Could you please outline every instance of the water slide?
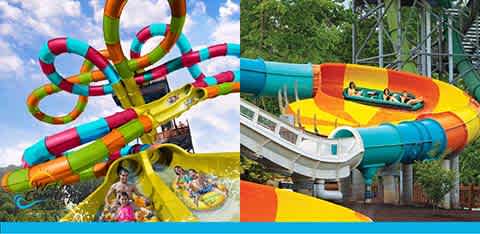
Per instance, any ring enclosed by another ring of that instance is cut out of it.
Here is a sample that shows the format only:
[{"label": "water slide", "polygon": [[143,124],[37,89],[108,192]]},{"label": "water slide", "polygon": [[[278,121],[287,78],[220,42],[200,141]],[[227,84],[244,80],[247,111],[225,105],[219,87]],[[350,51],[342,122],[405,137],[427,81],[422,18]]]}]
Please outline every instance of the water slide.
[{"label": "water slide", "polygon": [[[136,154],[123,157],[116,161],[110,166],[103,182],[99,187],[82,202],[73,209],[65,216],[60,220],[75,222],[95,221],[102,210],[104,203],[105,196],[112,184],[118,181],[117,169],[120,166],[127,168],[134,172],[137,186],[141,192],[152,200],[155,210],[155,215],[162,221],[192,221],[199,220],[197,216],[189,210],[171,189],[171,185],[164,182],[157,173],[155,168],[162,168],[162,170],[173,170],[173,167],[178,166],[185,168],[190,168],[220,177],[232,180],[238,180],[239,176],[239,152],[211,153],[190,154],[174,144],[162,144],[160,145],[152,145],[149,149]],[[229,193],[238,192],[239,188],[232,188]],[[152,154],[155,150],[159,154]],[[235,209],[239,209],[237,205]]]},{"label": "water slide", "polygon": [[[333,180],[350,176],[350,171],[358,166],[362,159],[364,151],[363,144],[359,135],[350,137],[340,138],[335,139],[335,132],[328,138],[319,137],[293,127],[289,124],[272,115],[258,107],[242,99],[240,106],[241,114],[240,120],[241,128],[241,145],[253,151],[254,155],[264,158],[293,172],[300,174],[307,177],[316,178],[326,180]],[[328,191],[321,187],[317,192],[316,196],[328,199],[339,200],[343,197],[339,191]]]},{"label": "water slide", "polygon": [[[372,178],[378,169],[398,162],[410,163],[414,160],[421,160],[429,158],[437,158],[450,153],[462,150],[464,146],[478,137],[480,127],[479,106],[476,101],[462,90],[441,81],[409,73],[373,67],[349,64],[291,64],[241,58],[241,71],[242,81],[241,92],[262,96],[276,96],[278,91],[283,89],[288,96],[300,98],[286,107],[285,114],[299,117],[299,122],[308,132],[315,132],[334,140],[342,139],[347,141],[352,138],[363,148],[363,157],[358,167],[362,171],[366,185],[371,184]],[[345,100],[342,93],[350,81],[354,81],[358,86],[382,90],[387,87],[394,91],[406,90],[424,98],[425,106],[416,112],[362,104]],[[342,156],[323,154],[317,157],[319,163],[311,160],[310,169],[323,163],[324,158],[329,156],[341,162]],[[291,143],[281,142],[270,137],[269,140],[274,141],[285,148],[291,148]],[[242,145],[248,146],[245,135],[250,133],[242,128]],[[292,164],[281,164],[282,167],[290,168]],[[310,147],[302,147],[304,153]],[[298,143],[293,149],[301,147]],[[256,132],[266,132],[262,129]],[[355,158],[354,154],[348,157]],[[353,162],[350,167],[356,166]],[[262,128],[257,124],[256,128]],[[355,154],[359,151],[351,151]]]},{"label": "water slide", "polygon": [[339,205],[305,195],[286,190],[244,181],[241,181],[240,185],[241,201],[241,216],[240,221],[245,222],[310,222],[371,222],[371,219],[357,212]]},{"label": "water slide", "polygon": [[[24,192],[36,187],[56,183],[69,184],[105,175],[106,170],[118,151],[128,143],[154,128],[180,115],[199,102],[216,96],[220,94],[225,94],[239,90],[239,83],[225,83],[221,85],[204,88],[195,88],[190,84],[169,93],[159,100],[137,107],[133,107],[113,115],[90,122],[41,139],[25,150],[23,158],[27,168],[8,172],[2,177],[1,186],[7,192]],[[67,151],[90,142],[92,143],[74,151]]]}]

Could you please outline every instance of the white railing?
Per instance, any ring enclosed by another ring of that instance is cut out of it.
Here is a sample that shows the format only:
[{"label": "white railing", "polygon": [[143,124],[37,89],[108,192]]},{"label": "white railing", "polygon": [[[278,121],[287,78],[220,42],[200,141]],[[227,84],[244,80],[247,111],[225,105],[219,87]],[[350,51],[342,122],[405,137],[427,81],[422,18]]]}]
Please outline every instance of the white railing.
[{"label": "white railing", "polygon": [[309,134],[286,123],[276,117],[256,106],[242,99],[240,105],[241,122],[243,122],[251,126],[251,127],[261,129],[264,135],[268,135],[269,139],[276,141],[293,151],[296,151],[300,154],[309,158],[328,162],[339,162],[349,160],[361,151],[356,145],[356,141],[353,137],[337,139],[330,139]]}]

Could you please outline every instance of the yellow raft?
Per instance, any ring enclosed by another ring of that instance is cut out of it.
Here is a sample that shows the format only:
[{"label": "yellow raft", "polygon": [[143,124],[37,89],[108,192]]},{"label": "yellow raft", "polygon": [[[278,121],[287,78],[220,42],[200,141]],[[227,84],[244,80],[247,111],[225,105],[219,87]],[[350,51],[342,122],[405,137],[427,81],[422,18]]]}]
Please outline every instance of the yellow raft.
[{"label": "yellow raft", "polygon": [[[195,204],[194,199],[190,195],[185,186],[181,185],[177,185],[177,178],[175,178],[172,184],[172,189],[188,208],[199,211],[206,211],[215,209],[222,206],[226,200],[227,196],[221,193],[214,191],[209,192],[204,194],[200,196],[198,202],[198,206]],[[226,193],[227,193],[227,189],[224,185],[218,184],[218,188]]]}]

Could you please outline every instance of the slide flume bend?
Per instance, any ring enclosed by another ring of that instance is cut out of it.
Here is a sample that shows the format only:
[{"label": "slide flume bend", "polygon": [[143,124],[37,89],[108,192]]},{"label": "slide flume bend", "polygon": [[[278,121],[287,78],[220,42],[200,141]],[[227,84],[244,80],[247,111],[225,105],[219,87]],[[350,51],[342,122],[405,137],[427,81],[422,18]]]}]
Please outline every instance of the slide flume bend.
[{"label": "slide flume bend", "polygon": [[[167,184],[162,180],[154,169],[156,167],[161,166],[163,170],[177,166],[185,168],[190,168],[220,177],[221,178],[238,179],[240,172],[239,152],[207,153],[193,154],[189,153],[177,146],[172,144],[162,144],[160,145],[153,145],[148,149],[139,153],[121,158],[117,160],[110,166],[102,184],[82,202],[73,209],[65,216],[60,220],[75,222],[95,221],[95,218],[100,214],[104,204],[104,199],[111,185],[119,180],[117,170],[119,166],[130,168],[135,174],[137,185],[141,192],[153,201],[156,216],[163,221],[194,221],[198,219],[182,202],[171,189],[171,185]],[[158,151],[157,155],[153,154],[153,151]]]}]

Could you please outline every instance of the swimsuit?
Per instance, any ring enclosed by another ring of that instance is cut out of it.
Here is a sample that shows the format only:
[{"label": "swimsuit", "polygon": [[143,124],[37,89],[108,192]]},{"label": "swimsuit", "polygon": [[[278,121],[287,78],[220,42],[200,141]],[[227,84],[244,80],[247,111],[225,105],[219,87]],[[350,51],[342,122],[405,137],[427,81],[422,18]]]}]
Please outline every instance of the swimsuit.
[{"label": "swimsuit", "polygon": [[200,190],[196,192],[199,194],[202,195],[207,193],[213,190],[213,185],[211,184],[209,184],[207,185]]},{"label": "swimsuit", "polygon": [[127,222],[132,221],[136,221],[134,209],[133,209],[132,205],[128,205],[126,206],[120,207],[118,211],[119,213],[117,219],[117,221],[122,221]]}]

